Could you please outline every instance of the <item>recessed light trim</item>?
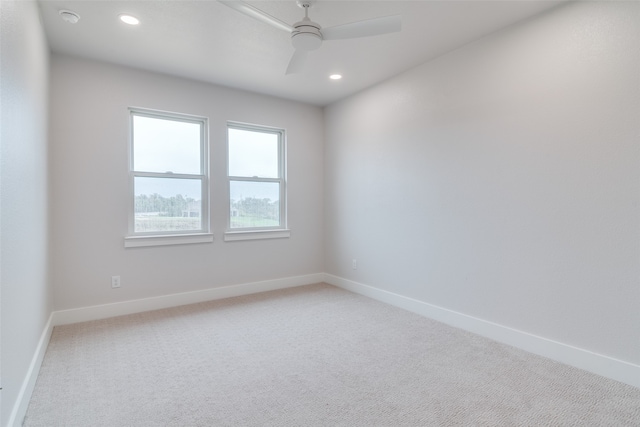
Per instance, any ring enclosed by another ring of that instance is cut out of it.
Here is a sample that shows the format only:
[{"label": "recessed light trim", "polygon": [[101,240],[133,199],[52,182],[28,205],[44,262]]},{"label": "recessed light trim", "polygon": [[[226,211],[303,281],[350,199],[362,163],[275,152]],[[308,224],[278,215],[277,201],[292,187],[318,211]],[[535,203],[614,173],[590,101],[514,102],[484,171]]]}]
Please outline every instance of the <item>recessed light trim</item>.
[{"label": "recessed light trim", "polygon": [[332,80],[338,80],[342,79],[342,75],[338,74],[333,74],[328,77]]},{"label": "recessed light trim", "polygon": [[119,14],[119,19],[124,23],[128,24],[129,25],[137,25],[141,22],[140,21],[139,19],[131,15],[125,14],[121,14],[120,16]]}]

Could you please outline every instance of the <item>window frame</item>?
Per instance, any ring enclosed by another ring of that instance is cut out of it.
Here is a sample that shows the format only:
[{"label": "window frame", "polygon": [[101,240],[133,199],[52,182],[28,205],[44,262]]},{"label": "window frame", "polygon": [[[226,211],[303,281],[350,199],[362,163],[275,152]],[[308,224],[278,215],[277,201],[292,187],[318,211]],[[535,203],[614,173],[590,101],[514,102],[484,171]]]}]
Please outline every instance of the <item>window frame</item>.
[{"label": "window frame", "polygon": [[[213,241],[213,235],[210,231],[210,213],[209,192],[210,184],[209,161],[209,126],[208,117],[136,107],[129,107],[129,145],[128,149],[129,161],[129,173],[128,234],[125,238],[125,247],[131,247],[165,245],[193,243],[203,243]],[[197,124],[200,126],[200,173],[196,174],[165,172],[138,171],[134,169],[134,120],[135,116]],[[135,181],[137,177],[145,178],[178,179],[196,180],[200,182],[201,196],[201,205],[200,228],[196,230],[156,231],[140,232],[135,232]]]},{"label": "window frame", "polygon": [[[227,121],[226,162],[227,172],[226,216],[227,221],[224,241],[230,241],[281,238],[290,238],[290,231],[287,227],[287,208],[286,149],[286,130],[282,128],[251,124],[232,121]],[[278,178],[267,178],[230,175],[230,142],[229,129],[233,129],[278,135]],[[231,186],[232,182],[254,182],[279,183],[279,225],[274,226],[231,228]]]}]

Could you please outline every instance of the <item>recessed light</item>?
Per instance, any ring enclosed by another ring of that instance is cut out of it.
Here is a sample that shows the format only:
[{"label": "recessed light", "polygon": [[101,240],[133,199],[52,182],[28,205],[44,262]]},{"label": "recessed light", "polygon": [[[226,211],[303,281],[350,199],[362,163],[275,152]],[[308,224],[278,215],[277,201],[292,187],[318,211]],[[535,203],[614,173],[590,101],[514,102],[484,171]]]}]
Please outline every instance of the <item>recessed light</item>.
[{"label": "recessed light", "polygon": [[137,25],[141,22],[135,17],[130,15],[124,14],[123,14],[119,16],[119,19],[123,22],[130,25]]},{"label": "recessed light", "polygon": [[335,80],[340,80],[342,77],[342,75],[338,74],[333,74],[329,76],[330,79]]},{"label": "recessed light", "polygon": [[68,10],[61,10],[60,9],[59,14],[63,20],[69,23],[75,24],[76,23],[80,20],[80,16],[76,13],[72,11]]}]

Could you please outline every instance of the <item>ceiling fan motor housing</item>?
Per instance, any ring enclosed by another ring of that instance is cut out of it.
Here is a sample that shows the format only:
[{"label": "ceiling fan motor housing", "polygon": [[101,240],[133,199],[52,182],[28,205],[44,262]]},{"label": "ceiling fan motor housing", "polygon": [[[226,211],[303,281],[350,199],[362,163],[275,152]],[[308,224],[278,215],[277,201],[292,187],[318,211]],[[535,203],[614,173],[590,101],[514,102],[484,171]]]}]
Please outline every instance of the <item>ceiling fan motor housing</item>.
[{"label": "ceiling fan motor housing", "polygon": [[291,34],[292,43],[293,47],[297,50],[309,51],[317,49],[321,46],[322,42],[321,26],[305,17],[302,21],[298,22],[293,25],[294,29]]}]

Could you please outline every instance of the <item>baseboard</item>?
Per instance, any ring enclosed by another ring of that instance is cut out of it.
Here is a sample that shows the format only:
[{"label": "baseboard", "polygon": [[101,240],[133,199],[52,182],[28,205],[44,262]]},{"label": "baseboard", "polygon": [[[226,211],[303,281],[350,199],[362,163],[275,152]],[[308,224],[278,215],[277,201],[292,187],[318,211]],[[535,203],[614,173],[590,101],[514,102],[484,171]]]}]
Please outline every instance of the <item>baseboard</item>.
[{"label": "baseboard", "polygon": [[324,282],[377,300],[488,338],[580,369],[640,388],[640,366],[538,336],[427,303],[329,274],[324,274]]},{"label": "baseboard", "polygon": [[202,302],[274,290],[305,285],[322,282],[325,274],[317,273],[313,274],[235,285],[190,292],[179,293],[135,300],[57,311],[53,313],[53,322],[54,326],[101,319],[130,314]]},{"label": "baseboard", "polygon": [[43,331],[7,425],[11,427],[19,427],[25,415],[54,326],[117,316],[195,303],[323,282],[345,289],[450,325],[538,355],[640,388],[640,366],[524,332],[427,303],[329,274],[318,273],[308,275],[242,284],[136,300],[53,312],[50,317]]},{"label": "baseboard", "polygon": [[12,427],[20,427],[26,414],[30,399],[34,389],[36,382],[46,351],[53,329],[53,312],[49,317],[40,338],[33,357],[11,413],[8,420],[7,426]]}]

